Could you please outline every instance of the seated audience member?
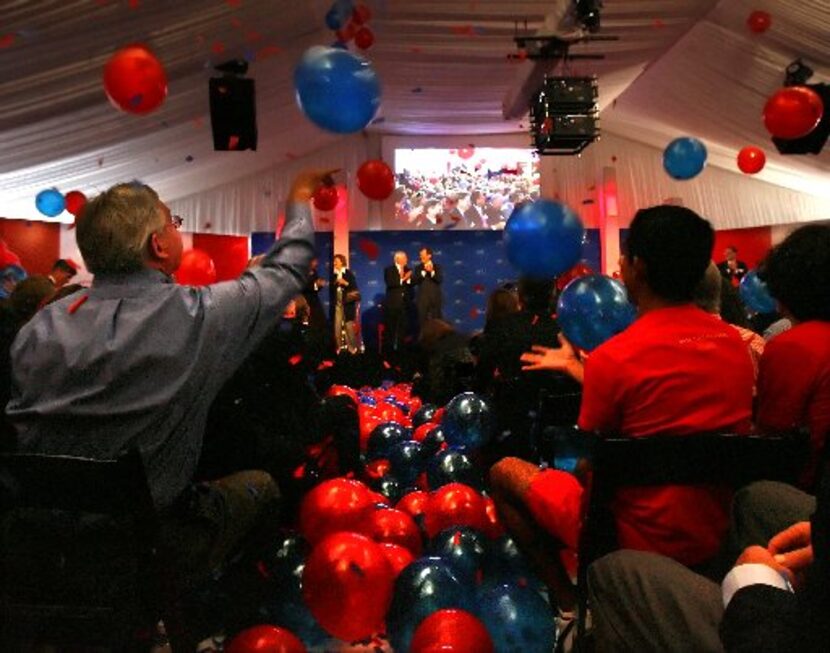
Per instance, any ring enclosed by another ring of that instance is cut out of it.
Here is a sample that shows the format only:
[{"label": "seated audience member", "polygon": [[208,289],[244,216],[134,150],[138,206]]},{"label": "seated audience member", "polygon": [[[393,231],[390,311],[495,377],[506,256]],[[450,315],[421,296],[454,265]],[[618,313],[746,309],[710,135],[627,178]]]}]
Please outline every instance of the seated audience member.
[{"label": "seated audience member", "polygon": [[[695,304],[703,310],[714,315],[720,315],[723,277],[716,265],[712,262],[707,269],[706,274],[695,292]],[[764,350],[765,344],[763,337],[751,330],[731,323],[732,328],[736,330],[746,344],[752,361],[755,378],[757,378],[759,361]]]},{"label": "seated audience member", "polygon": [[78,273],[78,266],[70,259],[58,259],[53,265],[48,278],[57,290],[66,285]]},{"label": "seated audience member", "polygon": [[767,343],[760,365],[758,384],[758,407],[756,421],[759,428],[765,431],[779,431],[801,426],[808,427],[811,435],[811,463],[801,480],[806,488],[812,487],[819,458],[825,454],[825,444],[830,428],[830,290],[830,225],[810,225],[798,229],[772,250],[762,265],[762,275],[783,313],[793,324],[792,328],[782,333]]},{"label": "seated audience member", "polygon": [[474,362],[469,347],[469,337],[454,330],[447,321],[436,319],[430,319],[425,322],[419,337],[419,344],[426,358],[422,398],[426,402],[438,405],[444,405],[457,394],[470,389]]},{"label": "seated audience member", "polygon": [[[737,494],[733,512],[733,530],[769,521],[770,513],[794,514],[794,506],[808,516],[813,513],[811,521],[781,522],[780,530],[745,549],[721,585],[663,556],[637,551],[617,551],[594,562],[588,570],[589,599],[596,651],[679,651],[743,653],[816,653],[830,650],[830,522],[830,479],[825,473],[816,499],[782,484],[756,483]],[[753,540],[739,532],[736,539]],[[778,492],[769,492],[767,486],[778,486]],[[764,490],[758,497],[749,498],[758,489]],[[740,494],[746,495],[742,501],[737,500]],[[784,504],[779,512],[778,499]]]},{"label": "seated audience member", "polygon": [[197,486],[192,485],[200,453],[209,406],[224,383],[266,336],[288,301],[302,290],[313,253],[313,231],[309,201],[327,173],[307,172],[295,179],[288,198],[286,225],[282,235],[258,266],[247,269],[238,279],[199,288],[176,285],[171,276],[181,262],[182,244],[178,220],[150,187],[136,182],[114,186],[87,204],[77,227],[77,241],[87,266],[95,276],[91,289],[46,306],[19,333],[11,352],[13,381],[7,416],[17,429],[19,451],[110,459],[131,448],[138,447],[145,463],[151,494],[163,518],[160,544],[187,585],[210,575],[262,519],[272,524],[280,495],[270,475],[260,471],[247,471]]},{"label": "seated audience member", "polygon": [[[639,211],[633,219],[621,264],[622,276],[629,296],[638,308],[638,319],[627,329],[594,350],[583,364],[563,337],[563,348],[542,350],[523,356],[528,370],[543,369],[567,371],[576,379],[584,382],[579,424],[581,430],[634,437],[657,434],[680,435],[709,431],[749,432],[753,378],[751,362],[741,338],[732,327],[692,305],[692,297],[709,264],[714,235],[710,224],[685,207],[659,206]],[[659,552],[690,566],[702,563],[716,555],[728,525],[729,494],[713,487],[666,487],[625,489],[619,493],[613,507],[620,547]],[[576,535],[557,532],[563,517],[568,524],[578,523],[578,503],[579,491],[573,490],[572,505],[564,506],[558,492],[563,483],[572,484],[560,471],[542,471],[522,460],[504,459],[491,469],[494,499],[508,527],[542,568],[551,564],[550,552],[533,549],[539,525],[562,541],[575,541]]]},{"label": "seated audience member", "polygon": [[503,318],[509,315],[519,312],[520,308],[519,299],[516,292],[502,288],[498,288],[489,294],[485,315],[485,321],[484,332],[492,331],[495,325]]}]

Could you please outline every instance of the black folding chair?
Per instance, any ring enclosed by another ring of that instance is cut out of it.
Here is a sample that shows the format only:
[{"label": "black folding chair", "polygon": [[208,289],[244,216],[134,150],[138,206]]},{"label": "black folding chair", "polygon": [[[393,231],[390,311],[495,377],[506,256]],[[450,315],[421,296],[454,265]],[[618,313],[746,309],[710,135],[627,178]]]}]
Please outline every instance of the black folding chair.
[{"label": "black folding chair", "polygon": [[585,651],[585,634],[587,607],[587,570],[592,562],[614,549],[615,527],[610,506],[617,491],[622,488],[651,486],[712,484],[737,489],[757,480],[770,480],[793,483],[806,462],[809,451],[809,436],[804,430],[785,434],[766,436],[744,436],[732,434],[715,433],[681,436],[653,436],[637,438],[601,438],[593,436],[591,460],[592,476],[589,491],[588,506],[580,537],[577,593],[579,599],[576,650]]},{"label": "black folding chair", "polygon": [[65,456],[26,454],[0,454],[0,535],[3,545],[0,561],[3,580],[0,590],[0,641],[2,650],[13,650],[11,646],[34,641],[57,646],[106,646],[118,651],[133,650],[139,630],[152,630],[160,619],[173,628],[174,615],[164,606],[166,596],[165,573],[156,551],[158,520],[139,452],[132,451],[115,460],[95,460]]}]

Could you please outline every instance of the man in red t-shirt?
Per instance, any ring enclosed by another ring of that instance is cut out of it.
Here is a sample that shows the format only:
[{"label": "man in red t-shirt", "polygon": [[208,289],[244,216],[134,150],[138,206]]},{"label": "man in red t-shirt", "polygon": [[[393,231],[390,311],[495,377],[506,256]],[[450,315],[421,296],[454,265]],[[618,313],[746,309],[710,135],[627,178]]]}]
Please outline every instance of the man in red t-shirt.
[{"label": "man in red t-shirt", "polygon": [[811,439],[811,461],[801,479],[802,486],[810,491],[816,481],[816,468],[820,461],[830,429],[830,225],[810,225],[798,229],[770,252],[762,267],[762,275],[785,317],[795,326],[768,342],[760,362],[757,423],[762,430],[777,431],[803,426],[809,427]]},{"label": "man in red t-shirt", "polygon": [[[686,207],[660,206],[639,211],[631,224],[626,250],[620,261],[623,280],[640,316],[628,329],[594,350],[583,364],[564,338],[561,349],[538,348],[522,357],[528,370],[548,369],[568,372],[584,385],[579,425],[580,429],[635,437],[655,434],[680,435],[707,431],[749,432],[753,382],[753,368],[746,346],[732,327],[692,305],[692,296],[710,261],[713,242],[712,226]],[[687,564],[702,563],[716,554],[728,522],[729,494],[714,488],[669,486],[626,490],[617,495],[614,506],[620,544],[624,547],[659,552]],[[509,529],[529,553],[550,586],[563,597],[562,574],[550,552],[535,544],[541,527],[561,543],[572,546],[577,540],[580,493],[572,477],[553,470],[541,471],[526,461],[505,458],[490,470],[495,502]]]}]

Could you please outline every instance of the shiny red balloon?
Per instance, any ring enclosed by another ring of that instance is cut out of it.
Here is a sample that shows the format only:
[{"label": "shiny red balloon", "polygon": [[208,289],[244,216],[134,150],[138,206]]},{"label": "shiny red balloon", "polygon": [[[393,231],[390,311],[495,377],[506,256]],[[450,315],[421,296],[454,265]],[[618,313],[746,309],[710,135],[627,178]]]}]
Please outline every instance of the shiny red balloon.
[{"label": "shiny red balloon", "polygon": [[370,199],[377,200],[385,200],[392,194],[395,184],[395,178],[394,174],[388,165],[384,162],[380,160],[369,160],[362,164],[358,170],[357,175],[358,187],[364,195]]},{"label": "shiny red balloon", "polygon": [[365,519],[358,531],[379,543],[390,543],[405,547],[417,558],[422,554],[423,545],[420,530],[411,516],[407,513],[398,509],[389,508],[387,509],[377,509],[367,514]]},{"label": "shiny red balloon", "polygon": [[458,149],[458,156],[462,159],[467,160],[472,158],[475,154],[475,146],[468,146],[466,147],[462,147]]},{"label": "shiny red balloon", "polygon": [[771,25],[772,20],[771,16],[768,12],[760,10],[756,10],[751,12],[747,20],[747,27],[754,33],[762,33],[768,30]]},{"label": "shiny red balloon", "polygon": [[409,549],[396,544],[386,543],[380,543],[379,545],[382,551],[390,565],[396,578],[404,568],[405,568],[415,559]]},{"label": "shiny red balloon", "polygon": [[424,516],[429,498],[429,493],[424,491],[413,491],[403,496],[397,503],[396,508],[410,515],[414,520]]},{"label": "shiny red balloon", "polygon": [[759,148],[752,146],[747,146],[740,150],[737,157],[737,163],[740,170],[747,174],[756,174],[764,168],[766,161],[765,152]]},{"label": "shiny red balloon", "polygon": [[316,545],[307,560],[302,579],[304,601],[315,618],[326,631],[335,637],[348,641],[365,639],[384,630],[384,619],[391,600],[394,580],[393,570],[379,545],[368,538],[356,533],[341,532],[330,535]]},{"label": "shiny red balloon", "polygon": [[822,99],[814,90],[803,86],[784,87],[768,99],[763,111],[763,118],[766,129],[772,136],[788,140],[800,138],[808,134],[815,129],[822,119],[824,108]]},{"label": "shiny red balloon", "polygon": [[368,489],[362,482],[343,478],[335,478],[323,482],[315,487],[304,497],[300,510],[300,531],[310,543],[315,544],[331,533],[354,530],[363,520],[366,513],[374,505]]},{"label": "shiny red balloon", "polygon": [[289,631],[282,628],[269,625],[258,625],[242,631],[235,636],[224,648],[225,653],[306,653],[307,650],[302,641]]},{"label": "shiny red balloon", "polygon": [[314,194],[312,198],[314,207],[321,211],[331,211],[337,206],[338,198],[338,192],[336,186],[321,186]]},{"label": "shiny red balloon", "polygon": [[483,531],[486,536],[490,539],[497,539],[505,534],[505,530],[500,521],[493,498],[485,498],[485,523]]},{"label": "shiny red balloon", "polygon": [[77,190],[73,190],[65,194],[64,198],[65,200],[65,209],[76,218],[86,205],[87,201],[85,194]]},{"label": "shiny red balloon", "polygon": [[176,281],[182,285],[202,286],[211,284],[216,282],[217,278],[217,273],[213,259],[204,251],[196,249],[192,249],[183,253],[180,265],[175,274]]},{"label": "shiny red balloon", "polygon": [[404,426],[406,421],[405,416],[402,410],[396,406],[385,402],[381,402],[375,407],[374,414],[383,422],[395,422]]},{"label": "shiny red balloon", "polygon": [[459,483],[452,483],[441,487],[430,495],[425,511],[425,526],[428,536],[433,537],[445,529],[456,526],[467,526],[483,531],[487,520],[484,500],[476,490],[466,485]]},{"label": "shiny red balloon", "polygon": [[431,422],[426,422],[415,429],[412,436],[412,439],[418,442],[423,441],[429,432],[436,428],[435,424]]},{"label": "shiny red balloon", "polygon": [[415,631],[409,649],[409,653],[494,653],[494,646],[488,631],[482,622],[467,611],[456,609],[442,609],[433,613],[421,622]]},{"label": "shiny red balloon", "polygon": [[362,50],[367,50],[374,44],[374,35],[371,29],[367,27],[361,27],[356,33],[354,37],[355,45]]},{"label": "shiny red balloon", "polygon": [[129,45],[117,51],[108,61],[104,70],[103,80],[105,92],[113,105],[123,111],[135,114],[147,114],[159,107],[163,102],[167,94],[167,80],[165,71],[161,63],[149,49],[142,45]]},{"label": "shiny red balloon", "polygon": [[358,393],[353,389],[344,385],[332,385],[326,393],[326,397],[343,396],[347,396],[357,405],[359,404]]}]

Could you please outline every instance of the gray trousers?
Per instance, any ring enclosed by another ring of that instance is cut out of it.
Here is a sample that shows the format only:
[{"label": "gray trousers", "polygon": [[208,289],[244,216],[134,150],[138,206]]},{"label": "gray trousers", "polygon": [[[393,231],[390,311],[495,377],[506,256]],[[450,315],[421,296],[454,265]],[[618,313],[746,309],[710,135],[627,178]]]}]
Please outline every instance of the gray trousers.
[{"label": "gray trousers", "polygon": [[[588,569],[589,603],[592,615],[593,633],[598,653],[608,652],[703,653],[723,650],[718,631],[723,612],[721,589],[719,584],[668,558],[655,554],[621,549],[594,562]],[[807,520],[815,509],[815,498],[788,485],[770,482],[758,482],[741,490],[734,496],[730,549],[740,551],[752,544],[766,546],[772,536],[797,522]]]},{"label": "gray trousers", "polygon": [[353,353],[362,348],[362,342],[355,321],[345,321],[345,314],[342,302],[338,301],[335,306],[334,323],[334,328],[336,348],[338,350],[346,348]]}]

